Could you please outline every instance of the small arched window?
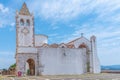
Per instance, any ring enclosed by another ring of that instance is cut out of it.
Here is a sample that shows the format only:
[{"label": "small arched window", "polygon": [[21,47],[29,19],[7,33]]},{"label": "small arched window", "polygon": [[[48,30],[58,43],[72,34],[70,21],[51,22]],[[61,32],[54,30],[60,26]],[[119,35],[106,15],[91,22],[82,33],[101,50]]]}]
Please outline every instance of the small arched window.
[{"label": "small arched window", "polygon": [[30,26],[30,20],[27,20],[26,22],[26,26]]},{"label": "small arched window", "polygon": [[87,48],[87,46],[83,43],[78,47],[81,48]]},{"label": "small arched window", "polygon": [[24,26],[24,20],[22,18],[20,21],[20,25],[23,26]]}]

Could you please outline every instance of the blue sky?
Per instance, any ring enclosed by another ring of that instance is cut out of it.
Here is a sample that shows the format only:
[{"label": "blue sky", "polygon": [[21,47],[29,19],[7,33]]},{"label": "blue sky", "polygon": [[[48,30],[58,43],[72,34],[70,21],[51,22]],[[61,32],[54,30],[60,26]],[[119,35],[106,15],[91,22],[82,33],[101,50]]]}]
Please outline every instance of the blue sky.
[{"label": "blue sky", "polygon": [[34,14],[35,18],[35,33],[38,34],[43,34],[48,35],[50,44],[55,43],[67,42],[81,36],[81,33],[84,33],[84,36],[89,39],[91,35],[95,35],[97,38],[97,45],[98,55],[102,66],[103,65],[115,65],[120,64],[120,0],[18,0],[0,0],[0,68],[8,68],[11,64],[15,63],[15,48],[16,44],[15,38],[16,40],[15,33],[15,13],[17,9],[19,11],[22,6],[23,2],[26,2],[30,11]]}]

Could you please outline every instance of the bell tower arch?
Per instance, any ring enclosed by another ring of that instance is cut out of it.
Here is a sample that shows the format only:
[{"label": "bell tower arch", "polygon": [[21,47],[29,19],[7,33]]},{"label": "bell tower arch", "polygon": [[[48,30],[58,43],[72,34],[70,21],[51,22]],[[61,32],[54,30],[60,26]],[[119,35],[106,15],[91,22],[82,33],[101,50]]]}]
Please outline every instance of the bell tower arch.
[{"label": "bell tower arch", "polygon": [[34,17],[29,11],[26,5],[26,3],[24,3],[20,11],[18,12],[17,10],[16,15],[16,34],[17,32],[16,37],[17,47],[33,47],[34,45]]}]

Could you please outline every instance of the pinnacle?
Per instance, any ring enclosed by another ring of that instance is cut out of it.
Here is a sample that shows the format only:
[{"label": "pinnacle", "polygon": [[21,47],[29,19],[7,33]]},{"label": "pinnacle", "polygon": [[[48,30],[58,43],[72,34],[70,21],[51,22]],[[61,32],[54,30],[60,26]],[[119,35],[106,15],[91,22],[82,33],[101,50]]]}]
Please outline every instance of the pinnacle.
[{"label": "pinnacle", "polygon": [[19,14],[24,15],[30,15],[30,13],[25,2],[24,2],[22,7],[19,13]]}]

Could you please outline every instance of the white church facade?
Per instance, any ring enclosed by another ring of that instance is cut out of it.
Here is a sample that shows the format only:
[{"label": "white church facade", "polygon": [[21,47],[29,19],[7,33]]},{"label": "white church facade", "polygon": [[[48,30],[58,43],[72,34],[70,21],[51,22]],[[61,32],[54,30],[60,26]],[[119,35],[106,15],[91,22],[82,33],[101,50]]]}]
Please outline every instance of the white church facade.
[{"label": "white church facade", "polygon": [[22,74],[37,75],[77,75],[87,73],[100,73],[100,63],[97,55],[96,38],[95,36],[91,36],[89,41],[88,39],[87,39],[83,36],[72,41],[67,43],[55,44],[51,44],[51,45],[47,43],[48,41],[48,37],[44,35],[35,35],[34,30],[34,18],[33,14],[30,13],[25,3],[24,3],[20,11],[18,12],[17,10],[16,15],[16,57],[15,55],[16,61],[16,73],[21,72]]}]

